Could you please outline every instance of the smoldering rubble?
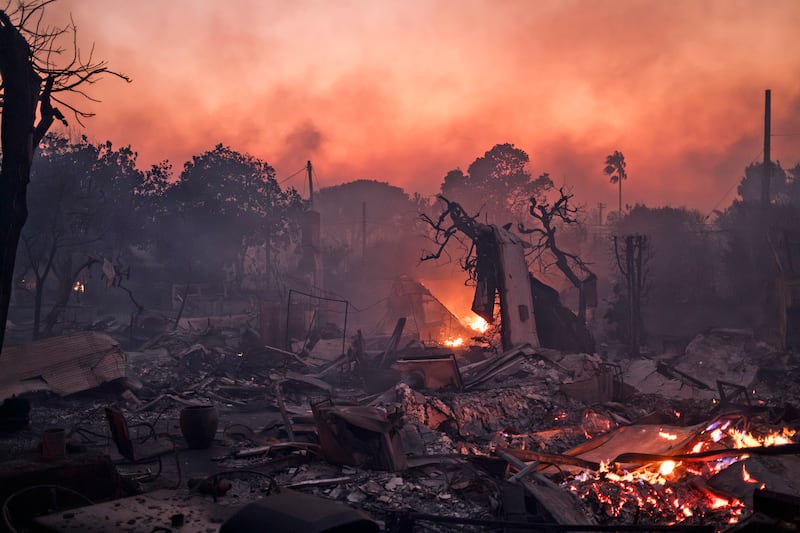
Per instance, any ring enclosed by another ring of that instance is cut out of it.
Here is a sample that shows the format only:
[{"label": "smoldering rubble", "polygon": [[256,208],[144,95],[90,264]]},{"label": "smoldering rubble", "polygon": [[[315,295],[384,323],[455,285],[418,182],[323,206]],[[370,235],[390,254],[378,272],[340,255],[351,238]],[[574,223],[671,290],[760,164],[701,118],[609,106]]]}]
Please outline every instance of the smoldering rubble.
[{"label": "smoldering rubble", "polygon": [[[6,398],[0,411],[4,442],[0,489],[6,528],[57,531],[263,531],[484,531],[488,530],[675,531],[794,531],[800,521],[797,396],[800,360],[743,329],[708,329],[680,347],[654,352],[597,349],[584,317],[596,299],[596,277],[585,267],[581,277],[566,268],[581,296],[578,316],[561,303],[559,293],[528,272],[523,242],[506,228],[480,223],[449,201],[448,210],[434,225],[447,239],[454,233],[441,225],[446,217],[475,244],[473,311],[488,320],[499,315],[499,331],[470,331],[421,284],[405,275],[393,283],[379,335],[346,330],[349,301],[291,290],[283,317],[276,301],[264,301],[237,315],[182,317],[151,321],[146,338],[133,344],[134,331],[111,319],[94,323],[93,330],[40,341],[12,350],[13,371],[0,384]],[[321,279],[313,242],[307,246],[311,279]],[[341,328],[327,320],[337,312],[344,314]]]},{"label": "smoldering rubble", "polygon": [[[343,522],[367,531],[470,530],[555,526],[663,528],[704,531],[735,531],[753,527],[786,528],[797,520],[797,413],[795,391],[800,371],[796,361],[753,339],[746,331],[716,330],[697,336],[682,353],[612,359],[595,354],[565,352],[522,344],[498,354],[475,346],[423,346],[404,337],[399,326],[394,338],[370,339],[357,332],[342,352],[340,341],[317,342],[311,350],[302,338],[288,351],[262,343],[252,316],[197,319],[153,336],[136,351],[124,351],[126,375],[63,397],[55,389],[28,393],[27,421],[3,434],[2,490],[9,523],[66,530],[104,521],[126,531],[178,530],[186,524],[221,531],[246,531],[260,520],[313,521],[303,510],[320,502],[336,503],[315,525],[315,532]],[[184,413],[192,407],[211,405],[214,412],[208,444],[191,445]],[[127,454],[108,417],[109,407],[122,414],[132,452],[152,440],[163,442],[159,463]],[[47,499],[35,492],[42,484],[81,494],[41,510],[33,503]],[[47,459],[43,433],[54,428],[63,429],[63,446]],[[92,483],[74,474],[76,468],[93,473]]]}]

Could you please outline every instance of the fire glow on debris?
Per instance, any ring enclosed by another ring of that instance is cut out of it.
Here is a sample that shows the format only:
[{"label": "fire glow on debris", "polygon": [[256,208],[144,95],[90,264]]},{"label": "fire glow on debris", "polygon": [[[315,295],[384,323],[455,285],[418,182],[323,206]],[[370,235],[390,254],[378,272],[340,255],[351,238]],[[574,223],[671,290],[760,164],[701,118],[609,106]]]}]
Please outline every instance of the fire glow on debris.
[{"label": "fire glow on debris", "polygon": [[[476,315],[463,317],[462,322],[465,324],[471,329],[479,333],[484,333],[489,329],[489,325],[483,318]],[[459,347],[464,345],[465,341],[463,337],[450,337],[442,342],[444,345],[450,347]]]},{"label": "fire glow on debris", "polygon": [[673,472],[677,464],[673,461],[665,461],[660,464],[659,470],[659,474],[665,477],[673,473]]},{"label": "fire glow on debris", "polygon": [[[598,516],[606,516],[609,523],[618,520],[625,521],[626,517],[636,516],[639,521],[645,516],[654,523],[707,523],[711,521],[730,524],[739,522],[746,511],[745,503],[735,498],[718,495],[707,489],[700,490],[698,485],[704,485],[705,481],[726,468],[731,467],[748,456],[743,455],[698,462],[662,461],[631,469],[625,469],[620,465],[601,461],[599,472],[583,472],[565,480],[564,485],[583,499],[596,505]],[[700,433],[698,440],[689,447],[691,454],[722,448],[738,449],[752,447],[791,444],[795,432],[786,428],[760,435],[741,429],[736,419],[722,419],[711,424]],[[753,477],[742,462],[741,475],[745,482],[757,484],[763,489],[766,485]],[[677,436],[665,431],[659,431],[659,438],[677,441]]]},{"label": "fire glow on debris", "polygon": [[477,332],[481,333],[485,333],[489,327],[488,321],[479,316],[475,315],[470,317],[465,317],[463,320],[466,325]]}]

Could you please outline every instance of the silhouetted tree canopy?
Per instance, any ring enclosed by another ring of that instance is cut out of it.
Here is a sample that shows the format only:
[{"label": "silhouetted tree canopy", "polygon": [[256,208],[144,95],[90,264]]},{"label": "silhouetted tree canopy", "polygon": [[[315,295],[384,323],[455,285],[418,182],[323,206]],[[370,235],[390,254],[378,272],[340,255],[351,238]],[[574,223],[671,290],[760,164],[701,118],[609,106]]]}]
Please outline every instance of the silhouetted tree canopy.
[{"label": "silhouetted tree canopy", "polygon": [[390,220],[398,216],[405,216],[415,208],[409,196],[402,188],[381,181],[361,179],[333,186],[322,188],[315,197],[315,207],[327,222],[338,223],[360,221],[362,213],[362,204],[366,202],[370,220],[382,222]]},{"label": "silhouetted tree canopy", "polygon": [[369,272],[390,278],[413,271],[416,263],[416,252],[424,232],[419,220],[419,213],[428,207],[426,200],[419,194],[409,195],[401,188],[382,181],[361,179],[321,189],[315,196],[314,208],[321,213],[324,256],[323,263],[333,276],[359,271],[365,275]]},{"label": "silhouetted tree canopy", "polygon": [[719,281],[721,269],[720,256],[721,246],[720,235],[704,223],[705,216],[698,211],[685,208],[661,207],[650,207],[636,204],[616,225],[617,236],[635,235],[646,235],[649,256],[645,268],[645,291],[643,295],[642,311],[647,328],[652,334],[690,335],[719,324],[713,323],[722,305]]},{"label": "silhouetted tree canopy", "polygon": [[[770,203],[784,205],[791,204],[800,205],[800,163],[790,170],[784,170],[779,162],[770,162]],[[753,163],[747,167],[737,190],[739,196],[743,202],[760,202],[762,191],[763,163]]]},{"label": "silhouetted tree canopy", "polygon": [[418,217],[417,205],[402,188],[375,180],[358,180],[321,189],[315,197],[315,209],[320,212],[326,231],[343,237],[346,245],[354,247],[362,236],[364,218],[367,223],[367,235],[370,242],[395,238],[399,227],[411,228]]},{"label": "silhouetted tree canopy", "polygon": [[[770,203],[765,210],[761,202],[762,164],[752,164],[747,167],[738,188],[739,196],[726,210],[717,213],[714,223],[723,238],[723,249],[720,261],[722,268],[721,282],[725,288],[727,308],[732,318],[731,322],[753,329],[759,337],[777,345],[787,340],[778,328],[782,320],[780,309],[792,301],[780,303],[781,283],[795,280],[797,273],[796,247],[790,241],[796,241],[800,220],[800,164],[787,171],[777,162],[771,162]],[[749,301],[749,306],[740,303]]]},{"label": "silhouetted tree canopy", "polygon": [[[114,148],[111,143],[92,144],[84,137],[74,143],[61,136],[47,135],[34,159],[29,188],[29,216],[22,233],[22,243],[18,255],[18,277],[32,276],[35,283],[34,335],[38,334],[43,292],[47,283],[55,279],[55,303],[47,317],[45,333],[49,334],[72,295],[72,288],[79,276],[85,279],[89,268],[98,263],[120,264],[128,261],[129,246],[142,245],[148,240],[142,224],[148,208],[148,197],[144,191],[145,175],[136,168],[136,155],[130,147]],[[107,280],[116,285],[118,280]]]},{"label": "silhouetted tree canopy", "polygon": [[170,254],[174,263],[192,267],[194,277],[219,276],[224,265],[234,266],[236,278],[234,284],[241,280],[245,250],[249,246],[282,246],[287,245],[297,223],[296,214],[306,207],[294,188],[282,190],[275,179],[275,171],[268,163],[219,144],[214,149],[197,156],[185,164],[179,179],[163,193],[165,208],[159,219],[170,232],[163,234],[161,252]]},{"label": "silhouetted tree canopy", "polygon": [[461,204],[467,212],[478,213],[490,223],[504,224],[508,222],[521,222],[527,215],[528,204],[531,197],[539,197],[554,186],[548,174],[543,174],[534,179],[528,169],[529,157],[527,153],[510,143],[496,145],[470,165],[466,174],[459,169],[451,170],[445,177],[441,187],[441,195]]}]

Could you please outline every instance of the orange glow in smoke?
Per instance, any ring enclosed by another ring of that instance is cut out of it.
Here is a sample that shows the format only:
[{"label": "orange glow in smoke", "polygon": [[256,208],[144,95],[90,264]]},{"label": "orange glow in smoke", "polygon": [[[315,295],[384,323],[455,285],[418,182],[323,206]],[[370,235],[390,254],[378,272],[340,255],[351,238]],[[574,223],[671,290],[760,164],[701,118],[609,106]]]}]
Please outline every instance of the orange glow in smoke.
[{"label": "orange glow in smoke", "polygon": [[459,347],[463,345],[465,340],[461,337],[453,338],[451,337],[444,341],[444,344],[449,347]]},{"label": "orange glow in smoke", "polygon": [[472,316],[464,317],[462,320],[467,326],[476,331],[481,333],[485,333],[489,327],[489,323],[480,316],[474,315]]}]

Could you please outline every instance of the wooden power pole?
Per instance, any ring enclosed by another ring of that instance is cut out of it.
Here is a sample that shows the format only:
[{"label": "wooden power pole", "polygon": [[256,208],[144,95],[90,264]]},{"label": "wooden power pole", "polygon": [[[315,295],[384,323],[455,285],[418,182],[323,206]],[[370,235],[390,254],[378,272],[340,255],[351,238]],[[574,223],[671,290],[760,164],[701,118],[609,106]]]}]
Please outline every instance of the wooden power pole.
[{"label": "wooden power pole", "polygon": [[771,168],[770,153],[771,123],[771,90],[767,89],[765,93],[764,136],[764,149],[762,171],[762,207],[766,210],[770,203]]},{"label": "wooden power pole", "polygon": [[366,234],[367,224],[366,205],[366,201],[362,201],[362,259],[366,258],[366,241],[367,239]]},{"label": "wooden power pole", "polygon": [[307,173],[309,186],[309,200],[310,206],[313,210],[313,192],[312,169],[312,164],[309,159],[306,166]]}]

